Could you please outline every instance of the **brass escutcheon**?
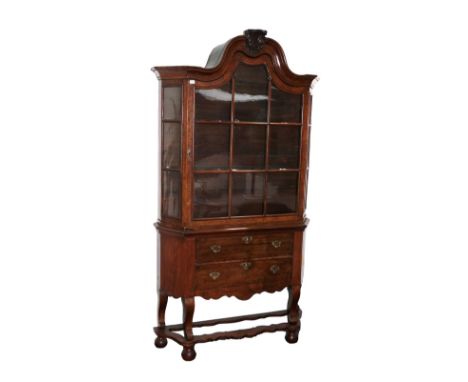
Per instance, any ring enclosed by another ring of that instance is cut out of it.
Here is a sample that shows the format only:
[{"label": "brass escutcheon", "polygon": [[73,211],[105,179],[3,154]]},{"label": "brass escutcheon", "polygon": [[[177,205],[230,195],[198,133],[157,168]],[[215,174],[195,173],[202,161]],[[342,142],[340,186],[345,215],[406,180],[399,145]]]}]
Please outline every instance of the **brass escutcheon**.
[{"label": "brass escutcheon", "polygon": [[280,268],[277,264],[275,264],[271,266],[270,269],[271,273],[273,274],[277,274],[279,272]]},{"label": "brass escutcheon", "polygon": [[282,242],[279,240],[273,240],[271,243],[274,248],[279,248],[281,246]]},{"label": "brass escutcheon", "polygon": [[219,245],[213,245],[211,246],[210,247],[211,251],[216,254],[217,252],[218,254],[221,250],[221,246]]},{"label": "brass escutcheon", "polygon": [[243,244],[249,244],[253,241],[253,237],[251,236],[243,236],[241,240],[242,240]]}]

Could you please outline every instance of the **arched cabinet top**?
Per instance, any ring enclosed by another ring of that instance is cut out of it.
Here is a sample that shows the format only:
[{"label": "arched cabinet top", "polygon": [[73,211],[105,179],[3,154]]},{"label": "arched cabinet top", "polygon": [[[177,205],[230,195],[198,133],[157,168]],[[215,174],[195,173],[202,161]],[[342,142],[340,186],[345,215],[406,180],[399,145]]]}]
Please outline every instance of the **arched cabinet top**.
[{"label": "arched cabinet top", "polygon": [[202,82],[209,82],[208,86],[217,86],[226,82],[232,77],[239,63],[245,63],[251,65],[257,65],[264,64],[273,81],[285,90],[294,91],[303,91],[311,86],[312,81],[318,77],[314,75],[299,75],[292,72],[288,66],[283,50],[279,44],[274,40],[266,37],[266,31],[248,29],[241,35],[233,38],[225,43],[214,48],[211,53],[205,68],[192,66],[171,66],[153,67],[152,69],[160,80],[176,80],[189,79]]}]

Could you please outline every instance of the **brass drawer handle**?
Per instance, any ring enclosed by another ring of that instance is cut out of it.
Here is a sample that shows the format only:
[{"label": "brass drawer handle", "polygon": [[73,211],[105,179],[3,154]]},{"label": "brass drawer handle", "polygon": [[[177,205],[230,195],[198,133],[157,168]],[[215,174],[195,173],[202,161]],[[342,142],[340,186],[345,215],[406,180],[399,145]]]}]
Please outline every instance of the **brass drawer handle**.
[{"label": "brass drawer handle", "polygon": [[271,273],[273,274],[277,274],[279,272],[280,268],[277,264],[275,264],[271,266],[270,269]]},{"label": "brass drawer handle", "polygon": [[271,243],[274,248],[279,248],[281,246],[282,242],[281,240],[273,240]]},{"label": "brass drawer handle", "polygon": [[211,278],[211,279],[215,280],[219,278],[220,274],[220,272],[216,272],[216,271],[214,272],[210,272],[209,275]]},{"label": "brass drawer handle", "polygon": [[243,244],[249,244],[253,241],[253,237],[251,236],[243,236],[241,240],[242,240]]},{"label": "brass drawer handle", "polygon": [[221,250],[221,246],[219,245],[213,245],[211,246],[210,247],[211,251],[216,254],[217,252],[218,254]]},{"label": "brass drawer handle", "polygon": [[252,263],[250,262],[243,262],[239,264],[241,265],[240,266],[246,271],[250,269],[251,269],[252,265]]}]

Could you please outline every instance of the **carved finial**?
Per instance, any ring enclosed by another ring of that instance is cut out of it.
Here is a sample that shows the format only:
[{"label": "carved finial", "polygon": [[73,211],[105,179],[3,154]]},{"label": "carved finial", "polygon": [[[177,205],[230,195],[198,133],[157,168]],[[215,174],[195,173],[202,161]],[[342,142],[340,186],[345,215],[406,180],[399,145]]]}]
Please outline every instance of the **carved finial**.
[{"label": "carved finial", "polygon": [[244,31],[244,35],[246,39],[246,45],[248,50],[252,53],[256,54],[260,52],[264,45],[267,32],[266,30],[254,29],[249,29]]}]

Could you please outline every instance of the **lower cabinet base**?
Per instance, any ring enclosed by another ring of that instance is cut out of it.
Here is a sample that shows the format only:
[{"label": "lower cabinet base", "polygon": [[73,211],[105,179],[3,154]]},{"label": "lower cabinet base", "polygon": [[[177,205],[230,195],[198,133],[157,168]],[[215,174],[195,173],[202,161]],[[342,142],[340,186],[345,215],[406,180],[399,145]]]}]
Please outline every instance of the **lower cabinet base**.
[{"label": "lower cabinet base", "polygon": [[[153,329],[156,335],[155,344],[156,348],[164,348],[167,344],[167,339],[170,339],[183,346],[181,356],[186,361],[191,361],[196,358],[195,345],[199,343],[203,343],[220,340],[250,338],[258,335],[262,333],[271,333],[279,331],[286,331],[285,339],[288,343],[295,344],[298,340],[301,323],[300,321],[302,313],[298,305],[300,291],[300,287],[288,287],[289,292],[288,309],[284,310],[246,315],[193,322],[194,304],[194,297],[182,298],[183,310],[183,323],[174,325],[165,325],[164,317],[167,304],[167,295],[160,293],[159,299],[158,320],[159,325]],[[250,328],[199,335],[193,335],[193,328],[213,326],[220,324],[227,324],[245,321],[250,321],[272,317],[281,317],[283,316],[287,317],[287,322],[276,324],[255,326]],[[179,331],[183,332],[183,334],[176,333]]]}]

